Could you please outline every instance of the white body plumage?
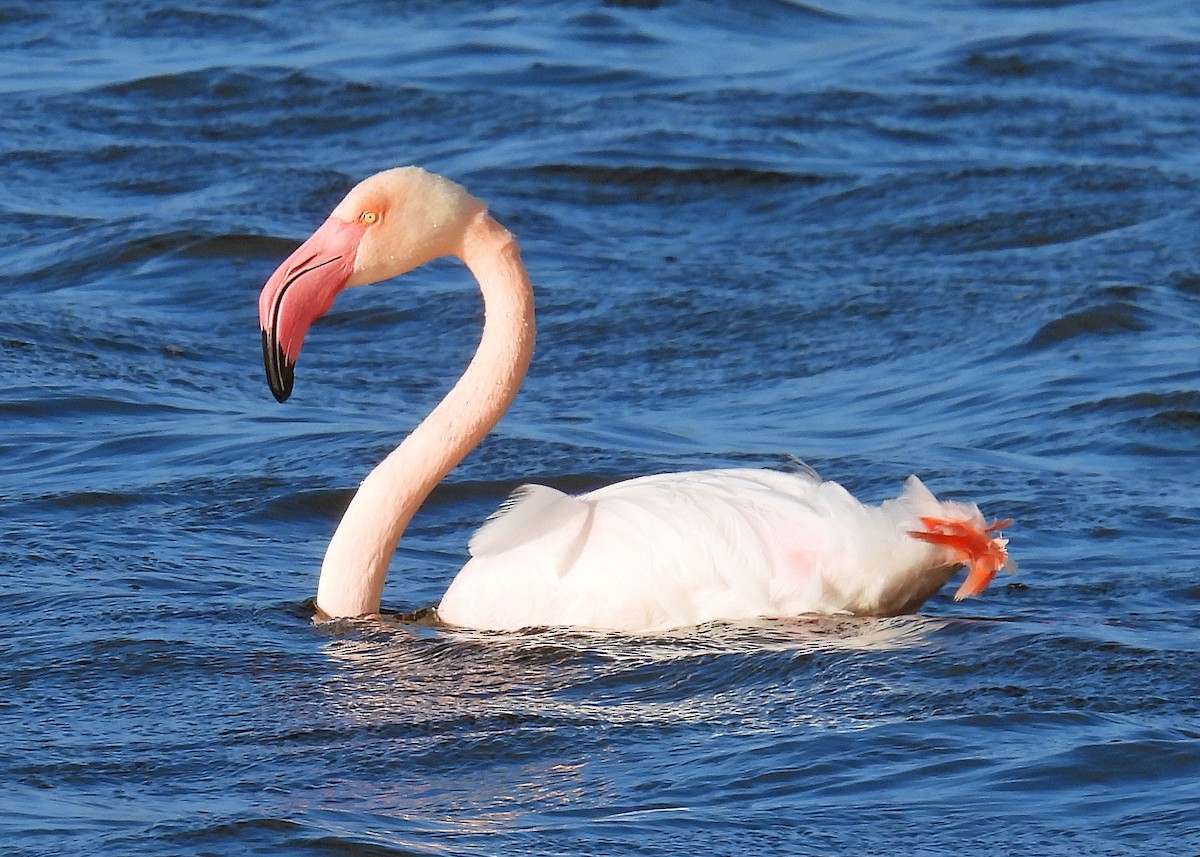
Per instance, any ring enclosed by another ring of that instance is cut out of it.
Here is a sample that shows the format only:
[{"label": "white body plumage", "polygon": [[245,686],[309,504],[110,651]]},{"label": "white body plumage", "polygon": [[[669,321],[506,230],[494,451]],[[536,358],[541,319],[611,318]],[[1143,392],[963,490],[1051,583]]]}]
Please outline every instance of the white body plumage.
[{"label": "white body plumage", "polygon": [[938,501],[916,477],[910,477],[901,496],[876,506],[863,505],[836,482],[824,482],[812,474],[749,469],[725,469],[656,475],[620,482],[575,498],[545,486],[524,486],[470,541],[471,558],[452,583],[438,608],[439,616],[451,625],[500,630],[556,625],[627,631],[661,630],[713,621],[835,613],[888,616],[913,610],[945,584],[963,560],[948,549],[913,539],[908,532],[921,527],[922,516],[983,520],[975,506]]}]

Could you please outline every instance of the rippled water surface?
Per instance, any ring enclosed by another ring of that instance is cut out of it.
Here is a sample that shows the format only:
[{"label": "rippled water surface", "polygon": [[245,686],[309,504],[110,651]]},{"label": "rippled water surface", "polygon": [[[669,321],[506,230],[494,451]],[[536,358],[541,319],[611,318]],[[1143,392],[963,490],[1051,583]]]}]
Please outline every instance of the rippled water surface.
[{"label": "rippled water surface", "polygon": [[[1200,854],[1200,468],[1200,9],[1187,2],[611,2],[607,3],[19,2],[0,4],[0,237],[5,301],[0,316],[0,838],[9,854]],[[516,484],[532,478],[570,489],[677,467],[780,464],[791,453],[873,502],[895,493],[908,473],[1015,523],[1009,532],[1022,572],[963,604],[942,592],[916,616],[885,620],[801,619],[635,638],[549,632],[502,636],[446,631],[423,618],[464,559],[467,536]],[[410,162],[462,180],[519,236],[541,306],[538,355],[513,411],[427,502],[394,560],[383,620],[313,625],[310,602],[324,546],[357,481],[448,389],[478,337],[479,298],[461,268],[441,262],[396,283],[347,293],[310,337],[289,404],[274,403],[262,378],[255,301],[263,280],[360,177]]]}]

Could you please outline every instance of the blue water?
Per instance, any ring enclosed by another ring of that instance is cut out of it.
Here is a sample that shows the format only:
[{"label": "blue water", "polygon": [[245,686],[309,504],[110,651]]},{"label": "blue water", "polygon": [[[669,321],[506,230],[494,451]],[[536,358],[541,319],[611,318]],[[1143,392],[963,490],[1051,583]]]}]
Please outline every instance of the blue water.
[{"label": "blue water", "polygon": [[[1200,347],[1200,8],[1189,2],[1030,0],[799,3],[618,0],[609,3],[69,2],[0,4],[0,366],[0,838],[7,854],[439,854],[1200,854]],[[967,603],[940,593],[913,618],[803,620],[699,629],[644,639],[557,632],[501,636],[446,631],[411,613],[434,603],[464,559],[467,536],[516,484],[532,478],[571,489],[669,468],[782,464],[792,453],[872,502],[894,494],[907,474],[1005,518],[1021,572]],[[541,327],[533,369],[513,411],[421,510],[393,563],[383,620],[314,626],[309,603],[325,544],[357,481],[447,390],[478,338],[479,297],[460,267],[440,262],[399,282],[346,293],[308,339],[291,401],[276,405],[263,378],[254,302],[264,279],[358,179],[409,162],[461,180],[518,235],[538,293]]]}]

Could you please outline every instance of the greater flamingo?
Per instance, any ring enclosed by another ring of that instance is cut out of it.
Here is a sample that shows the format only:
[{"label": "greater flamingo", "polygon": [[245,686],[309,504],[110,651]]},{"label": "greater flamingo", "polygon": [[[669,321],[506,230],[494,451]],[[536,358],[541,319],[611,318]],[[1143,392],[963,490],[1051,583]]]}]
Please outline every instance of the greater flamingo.
[{"label": "greater flamingo", "polygon": [[[754,469],[719,469],[641,477],[574,497],[545,486],[529,485],[518,490],[469,541],[470,557],[436,608],[441,621],[451,626],[500,630],[545,626],[649,632],[716,621],[835,613],[880,616],[914,611],[965,565],[971,568],[955,599],[980,593],[1001,568],[1013,569],[999,530],[1009,522],[986,524],[976,505],[937,500],[914,475],[897,498],[869,507],[857,501],[845,489],[810,472],[789,473]],[[490,431],[514,400],[535,346],[532,287],[513,236],[488,214],[485,206],[454,182],[412,166],[381,172],[355,186],[319,229],[276,270],[260,292],[259,309],[266,372],[273,394],[282,403],[292,391],[294,366],[307,330],[343,288],[386,280],[442,256],[458,256],[478,281],[486,310],[481,343],[464,374],[430,415],[365,478],[326,549],[315,605],[328,618],[377,614],[390,561],[406,525],[436,484]]]}]

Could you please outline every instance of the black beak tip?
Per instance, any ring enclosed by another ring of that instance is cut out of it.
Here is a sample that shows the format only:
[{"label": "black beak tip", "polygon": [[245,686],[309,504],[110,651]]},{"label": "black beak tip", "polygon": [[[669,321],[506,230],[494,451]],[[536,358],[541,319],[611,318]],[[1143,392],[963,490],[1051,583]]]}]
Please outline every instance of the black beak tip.
[{"label": "black beak tip", "polygon": [[288,399],[292,391],[294,382],[294,364],[288,358],[273,336],[264,330],[262,334],[263,356],[267,379],[272,393],[278,402],[283,403]]},{"label": "black beak tip", "polygon": [[269,383],[273,394],[276,400],[280,403],[284,403],[289,397],[293,389],[294,377],[293,367],[285,364],[281,368],[279,379],[269,378]]}]

